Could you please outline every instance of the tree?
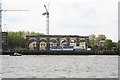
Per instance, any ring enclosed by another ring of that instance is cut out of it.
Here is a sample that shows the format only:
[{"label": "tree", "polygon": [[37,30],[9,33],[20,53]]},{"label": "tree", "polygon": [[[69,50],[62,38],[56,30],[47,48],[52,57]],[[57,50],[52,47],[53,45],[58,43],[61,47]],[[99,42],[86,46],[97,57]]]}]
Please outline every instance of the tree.
[{"label": "tree", "polygon": [[105,43],[105,48],[110,49],[112,48],[113,44],[111,39],[107,39]]},{"label": "tree", "polygon": [[98,46],[96,45],[100,42],[99,41],[107,39],[106,38],[106,36],[104,35],[98,35],[98,37],[97,37],[93,34],[92,33],[89,37],[89,43],[93,50],[99,50],[97,49],[103,50],[103,46]]},{"label": "tree", "polygon": [[101,40],[105,40],[106,38],[106,36],[104,35],[98,35],[98,36],[97,38],[94,34],[90,34],[92,35],[89,35],[89,42],[91,46],[97,45]]},{"label": "tree", "polygon": [[25,45],[25,37],[24,39],[23,34],[20,30],[20,32],[8,32],[8,44],[10,48],[22,47],[22,49]]},{"label": "tree", "polygon": [[99,41],[107,39],[106,38],[106,36],[104,35],[98,35],[98,37],[96,37],[95,45],[96,44],[100,42]]},{"label": "tree", "polygon": [[99,46],[100,50],[103,50],[105,48],[103,46]]},{"label": "tree", "polygon": [[8,32],[8,42],[9,48],[25,48],[25,42],[26,44],[25,40],[26,42],[25,37],[27,35],[45,35],[43,33],[29,32],[30,31],[24,32],[25,31],[20,31],[18,32]]},{"label": "tree", "polygon": [[96,38],[95,34],[91,34],[90,36],[89,34],[89,39],[91,40],[95,40]]},{"label": "tree", "polygon": [[112,47],[115,47],[116,49],[117,45],[115,42],[114,42],[112,42]]},{"label": "tree", "polygon": [[96,36],[94,34],[90,34],[92,35],[89,35],[89,41],[90,45],[94,45],[95,44]]},{"label": "tree", "polygon": [[93,51],[97,51],[98,50],[98,46],[96,45],[92,45],[92,49]]}]

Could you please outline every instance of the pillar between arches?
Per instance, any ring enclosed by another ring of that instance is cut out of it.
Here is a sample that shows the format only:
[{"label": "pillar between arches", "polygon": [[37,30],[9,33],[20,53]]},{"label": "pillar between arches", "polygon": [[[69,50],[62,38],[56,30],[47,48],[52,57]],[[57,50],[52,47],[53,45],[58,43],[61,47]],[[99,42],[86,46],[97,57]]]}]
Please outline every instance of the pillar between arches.
[{"label": "pillar between arches", "polygon": [[29,50],[29,38],[26,38],[26,49]]}]

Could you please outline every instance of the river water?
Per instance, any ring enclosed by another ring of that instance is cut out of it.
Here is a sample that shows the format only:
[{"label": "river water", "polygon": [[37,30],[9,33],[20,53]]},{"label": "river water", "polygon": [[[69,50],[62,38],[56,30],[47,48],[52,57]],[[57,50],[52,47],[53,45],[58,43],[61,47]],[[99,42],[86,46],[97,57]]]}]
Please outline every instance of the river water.
[{"label": "river water", "polygon": [[116,55],[106,55],[108,56],[102,55],[30,55],[16,56],[2,55],[2,72],[0,72],[0,76],[2,73],[2,77],[5,78],[117,78],[118,76],[118,56]]}]

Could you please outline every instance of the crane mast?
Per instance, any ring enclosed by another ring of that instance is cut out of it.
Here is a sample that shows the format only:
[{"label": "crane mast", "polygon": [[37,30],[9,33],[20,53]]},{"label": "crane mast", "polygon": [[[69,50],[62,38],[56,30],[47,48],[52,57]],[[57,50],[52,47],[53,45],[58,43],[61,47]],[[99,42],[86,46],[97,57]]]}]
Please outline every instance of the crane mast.
[{"label": "crane mast", "polygon": [[46,5],[44,5],[46,12],[43,13],[43,15],[46,15],[46,35],[49,35],[49,13],[47,8]]},{"label": "crane mast", "polygon": [[49,0],[48,7],[47,9],[46,5],[44,5],[46,12],[43,13],[43,15],[46,15],[46,35],[49,35],[49,9],[51,0]]},{"label": "crane mast", "polygon": [[46,20],[46,24],[47,30],[46,34],[49,35],[49,13],[47,13]]},{"label": "crane mast", "polygon": [[[2,12],[0,11],[0,56],[2,53]],[[0,9],[1,11],[2,6],[1,1],[0,4]]]}]

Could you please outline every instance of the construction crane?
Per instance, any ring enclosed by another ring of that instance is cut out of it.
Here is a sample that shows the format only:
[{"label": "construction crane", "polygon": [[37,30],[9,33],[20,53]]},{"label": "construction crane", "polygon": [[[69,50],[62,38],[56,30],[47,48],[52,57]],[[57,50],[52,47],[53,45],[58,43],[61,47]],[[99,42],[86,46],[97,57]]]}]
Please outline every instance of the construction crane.
[{"label": "construction crane", "polygon": [[49,0],[48,7],[47,9],[46,5],[44,5],[46,12],[45,12],[41,15],[46,15],[46,35],[49,35],[49,14],[50,2],[52,0]]},{"label": "construction crane", "polygon": [[27,10],[3,10],[1,6],[3,5],[0,3],[0,55],[2,51],[2,12],[13,11],[29,11]]}]

